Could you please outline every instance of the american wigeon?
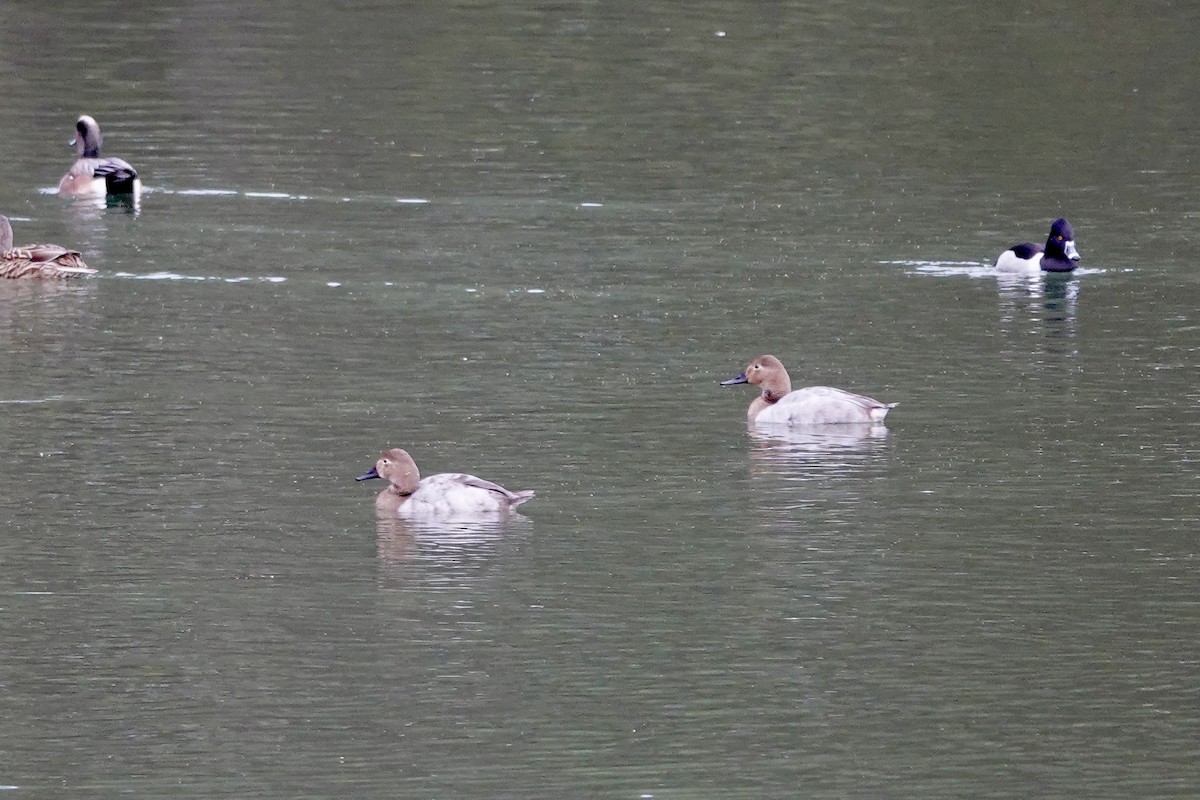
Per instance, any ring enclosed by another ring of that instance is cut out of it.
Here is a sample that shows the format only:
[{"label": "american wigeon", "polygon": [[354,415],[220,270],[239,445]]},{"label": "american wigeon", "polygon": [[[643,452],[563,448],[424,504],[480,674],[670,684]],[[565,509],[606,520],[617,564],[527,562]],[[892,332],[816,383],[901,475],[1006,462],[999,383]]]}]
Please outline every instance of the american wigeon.
[{"label": "american wigeon", "polygon": [[468,474],[456,473],[436,474],[422,479],[413,458],[404,449],[394,448],[382,452],[374,466],[355,480],[360,481],[378,478],[386,479],[391,484],[376,497],[376,507],[381,510],[395,513],[404,518],[464,518],[508,512],[533,497],[535,492],[529,490],[513,492],[499,485]]},{"label": "american wigeon", "polygon": [[101,196],[107,194],[140,194],[141,184],[137,171],[125,161],[117,157],[101,157],[102,136],[99,126],[92,117],[83,114],[76,123],[76,137],[69,143],[75,148],[78,158],[60,181],[58,194],[77,196]]},{"label": "american wigeon", "polygon": [[753,400],[748,409],[748,422],[758,424],[817,425],[828,424],[870,424],[882,422],[890,409],[895,407],[897,403],[883,403],[872,398],[831,387],[813,386],[792,391],[789,374],[779,359],[771,355],[763,355],[753,360],[741,374],[734,378],[721,382],[721,386],[748,384],[761,387],[761,394]]},{"label": "american wigeon", "polygon": [[31,278],[51,279],[79,277],[96,274],[96,270],[88,267],[79,253],[54,244],[32,244],[14,248],[12,228],[7,217],[0,215],[0,278]]},{"label": "american wigeon", "polygon": [[999,256],[995,266],[999,270],[1009,272],[1069,272],[1075,269],[1081,257],[1076,248],[1074,229],[1067,220],[1060,218],[1054,221],[1044,248],[1040,245],[1028,242],[1016,245],[1005,251]]}]

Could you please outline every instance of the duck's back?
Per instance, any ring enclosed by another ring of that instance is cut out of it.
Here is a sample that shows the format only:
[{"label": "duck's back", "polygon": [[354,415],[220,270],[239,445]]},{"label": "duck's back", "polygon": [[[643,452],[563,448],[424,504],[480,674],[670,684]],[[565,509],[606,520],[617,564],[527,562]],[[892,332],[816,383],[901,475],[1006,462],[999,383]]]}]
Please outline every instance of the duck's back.
[{"label": "duck's back", "polygon": [[137,171],[127,162],[122,159],[113,157],[81,158],[74,163],[69,171],[60,181],[59,193],[64,195],[117,194],[136,194],[140,192],[141,184]]},{"label": "duck's back", "polygon": [[54,244],[32,244],[10,249],[0,253],[0,277],[7,278],[33,277],[38,278],[64,278],[79,277],[96,274],[97,271],[87,266],[80,253]]},{"label": "duck's back", "polygon": [[512,492],[499,485],[471,475],[462,473],[443,473],[422,478],[417,488],[399,508],[398,512],[401,516],[413,518],[430,517],[466,517],[491,514],[507,511],[533,497],[533,491]]},{"label": "duck's back", "polygon": [[826,424],[866,424],[882,422],[888,411],[896,405],[881,402],[872,398],[832,387],[822,386],[812,386],[793,391],[759,413],[754,420],[757,424],[817,425]]}]

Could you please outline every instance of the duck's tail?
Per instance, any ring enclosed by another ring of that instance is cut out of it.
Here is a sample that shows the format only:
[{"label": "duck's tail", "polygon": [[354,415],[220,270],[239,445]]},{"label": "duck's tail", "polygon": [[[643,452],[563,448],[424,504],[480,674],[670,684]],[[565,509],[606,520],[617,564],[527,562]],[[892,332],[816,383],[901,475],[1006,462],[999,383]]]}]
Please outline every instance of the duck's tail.
[{"label": "duck's tail", "polygon": [[870,417],[873,422],[883,422],[889,411],[900,404],[897,402],[880,405],[870,409],[869,413]]},{"label": "duck's tail", "polygon": [[523,491],[511,492],[510,495],[510,507],[514,508],[536,496],[534,490],[521,490]]}]

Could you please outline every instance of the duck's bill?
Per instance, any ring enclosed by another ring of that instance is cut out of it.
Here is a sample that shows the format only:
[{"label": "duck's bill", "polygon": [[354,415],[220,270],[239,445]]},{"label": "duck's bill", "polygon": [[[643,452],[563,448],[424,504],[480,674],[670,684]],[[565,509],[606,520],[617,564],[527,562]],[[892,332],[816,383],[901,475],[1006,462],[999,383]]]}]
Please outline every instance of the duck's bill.
[{"label": "duck's bill", "polygon": [[1072,261],[1076,261],[1082,259],[1073,240],[1068,240],[1065,244],[1064,250],[1067,257]]},{"label": "duck's bill", "polygon": [[73,138],[67,143],[69,147],[75,147],[78,140],[76,136],[75,138]]},{"label": "duck's bill", "polygon": [[744,372],[736,377],[731,379],[720,382],[720,385],[725,386],[748,383],[748,381]]},{"label": "duck's bill", "polygon": [[362,475],[355,478],[356,481],[362,481],[372,479],[381,478],[375,467],[371,467],[367,472]]}]

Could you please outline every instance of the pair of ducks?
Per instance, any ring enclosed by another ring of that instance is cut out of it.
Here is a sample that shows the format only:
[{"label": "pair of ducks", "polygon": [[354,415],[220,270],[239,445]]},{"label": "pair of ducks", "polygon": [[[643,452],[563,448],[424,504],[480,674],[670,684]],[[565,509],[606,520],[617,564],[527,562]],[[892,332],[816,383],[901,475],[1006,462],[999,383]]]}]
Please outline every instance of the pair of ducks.
[{"label": "pair of ducks", "polygon": [[[464,473],[444,473],[422,478],[412,456],[404,449],[394,448],[383,452],[373,467],[355,480],[385,479],[390,485],[376,497],[376,507],[381,511],[408,519],[453,519],[506,514],[535,496],[531,490],[513,492],[495,483]],[[881,423],[896,403],[884,403],[869,397],[830,387],[814,386],[792,391],[790,378],[785,367],[776,356],[764,355],[753,360],[740,375],[721,383],[725,385],[748,384],[762,388],[748,408],[748,421],[753,424],[779,424],[793,426],[844,424],[872,425]]]},{"label": "pair of ducks", "polygon": [[[141,184],[136,170],[123,159],[101,156],[103,138],[98,124],[91,116],[83,115],[76,121],[76,137],[69,144],[75,148],[77,159],[59,182],[59,194],[66,196],[103,196],[109,194],[140,194]],[[88,267],[79,252],[54,244],[33,244],[14,247],[11,223],[0,214],[0,278],[66,279],[92,275],[98,271]]]}]

